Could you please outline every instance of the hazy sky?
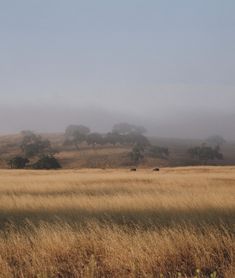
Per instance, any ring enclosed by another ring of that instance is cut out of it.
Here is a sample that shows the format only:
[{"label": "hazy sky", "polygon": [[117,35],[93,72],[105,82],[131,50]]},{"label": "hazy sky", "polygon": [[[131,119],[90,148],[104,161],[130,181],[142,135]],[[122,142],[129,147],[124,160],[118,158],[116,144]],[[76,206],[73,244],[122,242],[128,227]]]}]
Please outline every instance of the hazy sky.
[{"label": "hazy sky", "polygon": [[66,125],[72,123],[86,123],[99,130],[109,128],[114,121],[128,119],[137,122],[147,122],[152,129],[162,136],[205,136],[211,133],[223,133],[228,137],[235,137],[235,130],[230,130],[234,125],[235,113],[235,0],[199,0],[195,1],[185,0],[121,0],[117,1],[107,0],[86,1],[72,0],[0,0],[0,132],[10,132],[27,128],[31,128],[49,131],[63,130]]}]

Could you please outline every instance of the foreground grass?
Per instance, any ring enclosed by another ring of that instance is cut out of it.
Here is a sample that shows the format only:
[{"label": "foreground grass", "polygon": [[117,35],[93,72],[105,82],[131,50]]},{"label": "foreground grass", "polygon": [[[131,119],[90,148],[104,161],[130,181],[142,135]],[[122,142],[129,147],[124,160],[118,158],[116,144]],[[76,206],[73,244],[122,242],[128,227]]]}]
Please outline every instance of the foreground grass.
[{"label": "foreground grass", "polygon": [[122,170],[51,171],[0,171],[0,218],[1,222],[0,245],[0,277],[162,277],[211,277],[235,277],[235,242],[234,238],[235,210],[235,168],[221,167],[211,168],[190,168],[164,169],[159,173],[154,173],[149,170],[143,170],[133,173]]},{"label": "foreground grass", "polygon": [[133,229],[124,229],[114,225],[101,225],[97,223],[92,223],[77,230],[63,223],[55,225],[42,224],[37,228],[32,226],[20,232],[15,231],[11,229],[0,236],[0,269],[3,277],[108,277],[160,277],[161,272],[166,277],[178,277],[179,272],[192,278],[199,268],[201,272],[200,277],[208,277],[216,271],[219,277],[234,277],[234,256],[235,248],[234,237],[225,230],[207,229],[198,230],[193,227],[178,227],[159,230],[144,231],[137,227]]}]

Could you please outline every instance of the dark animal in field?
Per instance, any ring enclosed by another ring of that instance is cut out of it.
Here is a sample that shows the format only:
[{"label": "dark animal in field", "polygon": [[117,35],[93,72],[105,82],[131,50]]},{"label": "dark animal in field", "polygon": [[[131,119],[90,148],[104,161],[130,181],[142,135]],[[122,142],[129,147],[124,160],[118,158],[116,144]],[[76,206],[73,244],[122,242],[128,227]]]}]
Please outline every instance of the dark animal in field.
[{"label": "dark animal in field", "polygon": [[130,171],[137,171],[137,169],[135,168],[131,168]]},{"label": "dark animal in field", "polygon": [[160,171],[160,168],[154,168],[153,171]]}]

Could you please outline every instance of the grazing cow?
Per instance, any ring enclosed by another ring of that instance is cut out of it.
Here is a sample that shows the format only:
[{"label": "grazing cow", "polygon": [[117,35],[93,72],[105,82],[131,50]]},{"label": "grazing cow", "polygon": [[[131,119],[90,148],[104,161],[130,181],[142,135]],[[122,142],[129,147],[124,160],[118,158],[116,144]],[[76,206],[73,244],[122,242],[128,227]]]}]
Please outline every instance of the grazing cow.
[{"label": "grazing cow", "polygon": [[137,171],[137,169],[135,168],[131,168],[130,171]]},{"label": "grazing cow", "polygon": [[154,168],[153,171],[160,171],[160,168]]}]

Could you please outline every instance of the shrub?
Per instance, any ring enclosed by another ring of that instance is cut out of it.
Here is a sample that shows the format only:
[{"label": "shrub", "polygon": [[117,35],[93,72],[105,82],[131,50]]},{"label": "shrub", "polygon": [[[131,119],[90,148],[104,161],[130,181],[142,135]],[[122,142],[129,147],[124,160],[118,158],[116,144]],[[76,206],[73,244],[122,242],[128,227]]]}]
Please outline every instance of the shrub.
[{"label": "shrub", "polygon": [[19,156],[17,156],[13,158],[8,162],[8,164],[12,169],[24,169],[29,162],[30,161],[26,158]]},{"label": "shrub", "polygon": [[32,168],[35,169],[60,169],[61,167],[60,163],[58,161],[54,156],[50,155],[45,155],[41,157],[37,162],[32,165]]}]

